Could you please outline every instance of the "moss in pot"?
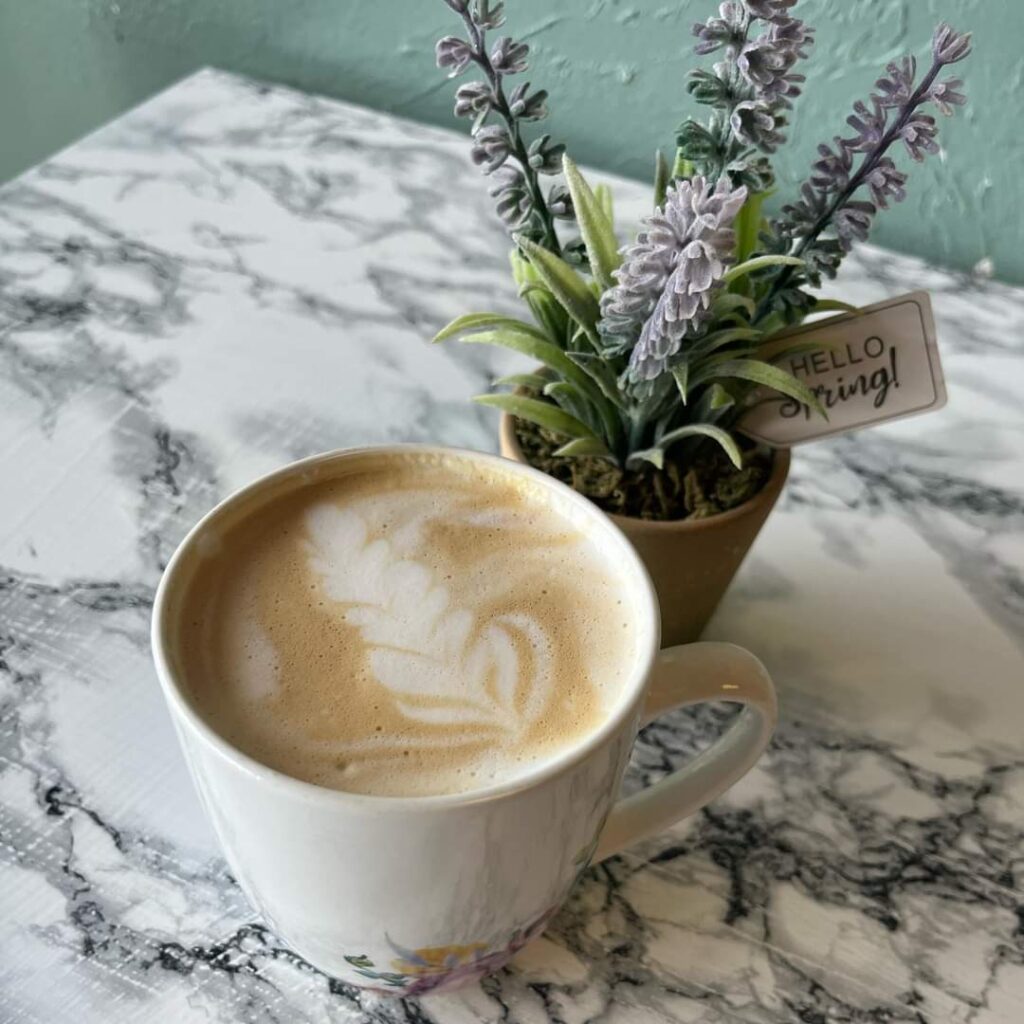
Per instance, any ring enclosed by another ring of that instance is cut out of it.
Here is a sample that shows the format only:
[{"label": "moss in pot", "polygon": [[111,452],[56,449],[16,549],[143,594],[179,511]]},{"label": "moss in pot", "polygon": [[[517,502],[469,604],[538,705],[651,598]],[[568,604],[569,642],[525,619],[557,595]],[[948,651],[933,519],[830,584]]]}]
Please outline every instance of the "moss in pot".
[{"label": "moss in pot", "polygon": [[[918,82],[913,57],[888,65],[868,102],[855,103],[850,135],[820,147],[810,176],[775,221],[762,217],[762,203],[775,184],[769,157],[784,139],[780,130],[804,79],[793,70],[812,42],[812,31],[789,13],[796,0],[731,0],[695,29],[698,55],[722,51],[712,70],[691,71],[689,91],[712,111],[706,125],[690,118],[678,128],[674,161],[656,157],[652,212],[633,242],[620,250],[608,188],[591,188],[575,165],[546,134],[527,141],[530,124],[546,117],[547,92],[506,84],[526,69],[527,45],[505,36],[489,47],[486,34],[503,24],[503,5],[484,0],[443,0],[462,20],[464,33],[438,42],[437,63],[455,76],[476,67],[483,80],[459,86],[455,114],[473,118],[473,161],[496,180],[491,192],[514,240],[512,272],[532,321],[491,313],[468,314],[450,323],[434,339],[501,345],[524,355],[540,368],[495,380],[498,391],[475,399],[502,410],[501,450],[569,482],[613,516],[643,556],[660,595],[665,643],[683,642],[699,635],[778,496],[788,471],[788,452],[771,453],[745,442],[737,427],[751,405],[775,393],[825,415],[816,395],[776,363],[809,344],[784,332],[811,314],[854,308],[811,292],[832,275],[854,242],[865,238],[877,210],[903,198],[906,177],[891,157],[899,143],[915,161],[938,150],[930,106],[946,114],[964,102],[957,79],[938,80],[940,70],[968,55],[971,40],[940,24],[932,39],[931,65]],[[542,178],[561,174],[562,179],[545,189]]]},{"label": "moss in pot", "polygon": [[528,420],[520,420],[505,414],[501,426],[501,444],[503,455],[529,464],[568,484],[611,515],[653,521],[699,520],[728,511],[751,500],[763,487],[771,475],[773,461],[771,452],[761,446],[741,445],[742,466],[737,468],[720,447],[712,445],[688,456],[681,444],[667,450],[663,467],[659,469],[645,461],[629,469],[601,456],[580,456],[568,459],[555,454],[565,438]]}]

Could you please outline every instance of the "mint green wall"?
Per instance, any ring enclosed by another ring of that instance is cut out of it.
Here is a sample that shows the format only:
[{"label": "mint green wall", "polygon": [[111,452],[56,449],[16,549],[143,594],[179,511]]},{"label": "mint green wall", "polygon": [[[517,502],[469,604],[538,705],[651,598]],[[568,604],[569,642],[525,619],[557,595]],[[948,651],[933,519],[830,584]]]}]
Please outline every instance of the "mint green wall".
[{"label": "mint green wall", "polygon": [[[11,176],[200,65],[212,64],[444,125],[451,125],[451,85],[433,66],[433,42],[438,35],[457,30],[453,15],[437,0],[0,0],[0,180]],[[975,53],[964,68],[971,104],[966,114],[942,123],[947,154],[913,170],[910,199],[880,219],[874,240],[964,269],[989,256],[1001,278],[1024,282],[1021,112],[1024,95],[1024,0],[803,0],[795,11],[818,28],[818,42],[805,70],[813,79],[797,110],[791,143],[780,160],[780,201],[805,171],[816,142],[840,131],[852,100],[867,93],[885,62],[910,49],[922,54],[934,22],[941,17],[975,33]],[[672,130],[687,106],[683,75],[691,65],[689,25],[715,8],[713,2],[639,0],[508,0],[509,30],[535,47],[531,80],[549,89],[553,114],[547,129],[567,143],[576,160],[646,178],[655,146],[671,144]]]}]

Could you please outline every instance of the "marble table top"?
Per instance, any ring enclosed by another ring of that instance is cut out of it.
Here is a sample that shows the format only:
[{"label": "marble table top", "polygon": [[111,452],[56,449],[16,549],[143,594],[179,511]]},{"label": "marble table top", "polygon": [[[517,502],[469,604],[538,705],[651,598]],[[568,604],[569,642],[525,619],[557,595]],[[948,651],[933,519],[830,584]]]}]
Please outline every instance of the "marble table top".
[{"label": "marble table top", "polygon": [[[703,812],[635,852],[591,869],[548,931],[501,974],[463,992],[412,1003],[361,995],[321,975],[282,946],[252,912],[226,870],[187,777],[150,663],[146,627],[159,571],[188,526],[223,494],[280,463],[324,449],[387,439],[434,441],[485,449],[497,447],[493,414],[468,403],[500,366],[493,351],[426,342],[440,324],[470,308],[514,309],[505,241],[461,136],[206,70],[159,96],[0,190],[0,1021],[10,1024],[73,1022],[644,1022],[885,1022],[1013,1024],[1024,1017],[1024,291],[976,281],[868,247],[847,262],[835,293],[864,304],[919,287],[932,292],[951,399],[943,412],[800,448],[786,492],[708,632],[757,651],[778,681],[783,717],[773,747],[749,777]],[[638,745],[629,784],[658,777],[717,733],[724,715],[712,707],[648,727]],[[622,217],[637,217],[649,201],[646,187],[615,181]]]}]

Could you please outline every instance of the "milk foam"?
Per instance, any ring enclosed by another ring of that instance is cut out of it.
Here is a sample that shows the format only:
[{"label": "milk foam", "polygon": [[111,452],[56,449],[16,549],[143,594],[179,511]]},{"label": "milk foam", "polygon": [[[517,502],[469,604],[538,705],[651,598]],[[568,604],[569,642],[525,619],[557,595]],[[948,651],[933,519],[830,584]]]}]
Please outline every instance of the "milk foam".
[{"label": "milk foam", "polygon": [[633,663],[635,638],[630,609],[592,540],[535,496],[526,497],[511,479],[484,480],[405,461],[300,490],[255,518],[262,527],[236,530],[199,569],[192,590],[199,610],[186,637],[196,694],[205,714],[233,742],[264,762],[309,781],[357,792],[406,795],[470,790],[522,774],[573,744],[602,721]]}]

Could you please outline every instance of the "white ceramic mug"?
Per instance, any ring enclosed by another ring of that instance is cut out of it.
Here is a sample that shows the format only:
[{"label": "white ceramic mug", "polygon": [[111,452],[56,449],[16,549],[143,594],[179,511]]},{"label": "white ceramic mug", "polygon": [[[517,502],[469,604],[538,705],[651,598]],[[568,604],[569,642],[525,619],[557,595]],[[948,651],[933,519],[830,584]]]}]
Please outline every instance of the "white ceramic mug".
[{"label": "white ceramic mug", "polygon": [[[659,651],[659,614],[652,586],[642,563],[618,528],[588,500],[539,471],[489,455],[423,446],[422,451],[492,464],[556,493],[547,496],[581,528],[598,537],[601,550],[635,608],[639,634],[635,667],[602,725],[561,756],[515,779],[476,792],[408,798],[348,794],[300,781],[254,761],[215,733],[195,709],[181,677],[173,627],[182,613],[187,569],[213,539],[223,516],[251,507],[254,516],[269,495],[333,474],[342,462],[368,449],[327,453],[287,466],[230,496],[196,525],[173,555],[156,594],[151,639],[157,672],[196,787],[237,880],[274,931],[309,962],[346,982],[406,996],[453,986],[498,968],[544,927],[585,868],[693,813],[745,774],[768,744],[776,718],[776,695],[763,665],[749,652],[729,644],[699,643]],[[661,713],[684,705],[723,700],[747,705],[734,723],[708,750],[645,791],[614,801],[638,728]],[[384,455],[408,445],[373,449]]]}]

